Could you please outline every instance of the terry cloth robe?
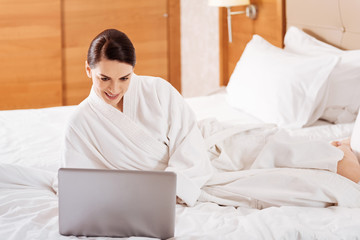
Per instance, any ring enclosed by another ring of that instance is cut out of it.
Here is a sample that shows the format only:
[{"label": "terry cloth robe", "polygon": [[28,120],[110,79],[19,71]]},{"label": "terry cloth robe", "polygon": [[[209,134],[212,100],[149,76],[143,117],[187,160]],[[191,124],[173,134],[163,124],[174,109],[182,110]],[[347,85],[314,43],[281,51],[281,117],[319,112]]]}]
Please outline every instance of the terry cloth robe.
[{"label": "terry cloth robe", "polygon": [[211,201],[222,205],[245,206],[261,208],[271,206],[291,205],[312,206],[327,206],[337,204],[345,206],[360,206],[360,189],[358,185],[345,178],[335,174],[338,161],[343,157],[342,152],[328,143],[319,141],[310,142],[306,139],[293,138],[271,125],[228,125],[209,119],[198,124],[193,113],[180,94],[167,82],[159,78],[140,76],[133,74],[129,88],[124,96],[122,112],[106,103],[92,90],[88,98],[81,103],[69,122],[66,134],[63,159],[65,167],[85,168],[174,171],[177,175],[177,196],[189,206],[193,206],[198,201]]},{"label": "terry cloth robe", "polygon": [[144,170],[159,170],[172,171],[177,174],[177,194],[187,205],[194,205],[200,194],[200,189],[210,177],[213,169],[209,161],[202,136],[193,113],[180,94],[166,81],[159,78],[140,76],[133,74],[127,91],[124,96],[123,103],[123,112],[106,103],[92,89],[90,94],[78,107],[75,113],[69,121],[66,133],[63,160],[63,167],[111,169]]}]

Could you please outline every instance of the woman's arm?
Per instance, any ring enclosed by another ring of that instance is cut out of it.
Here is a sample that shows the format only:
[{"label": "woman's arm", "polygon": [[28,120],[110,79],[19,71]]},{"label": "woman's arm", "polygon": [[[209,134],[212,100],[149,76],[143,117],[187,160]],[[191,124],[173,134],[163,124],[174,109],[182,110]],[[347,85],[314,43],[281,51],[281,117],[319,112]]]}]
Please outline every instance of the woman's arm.
[{"label": "woman's arm", "polygon": [[197,123],[195,115],[183,98],[170,84],[166,83],[161,84],[161,101],[168,120],[168,126],[167,137],[169,141],[169,155],[170,157],[166,171],[173,171],[177,173],[177,194],[180,199],[188,205],[191,206],[195,204],[201,193],[201,188],[213,174],[213,168],[210,162],[204,140]]}]

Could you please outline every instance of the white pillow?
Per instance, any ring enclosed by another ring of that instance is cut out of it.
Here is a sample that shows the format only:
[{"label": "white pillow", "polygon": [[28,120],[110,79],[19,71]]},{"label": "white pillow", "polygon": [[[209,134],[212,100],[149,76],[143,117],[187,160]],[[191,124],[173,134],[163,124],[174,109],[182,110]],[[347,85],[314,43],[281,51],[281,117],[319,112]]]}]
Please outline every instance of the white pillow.
[{"label": "white pillow", "polygon": [[247,45],[231,76],[229,83],[227,87],[229,104],[236,108],[243,110],[263,121],[269,123],[274,123],[281,127],[298,128],[311,124],[319,118],[324,108],[320,100],[327,96],[328,77],[338,60],[338,57],[330,56],[309,57],[288,52],[272,45],[258,35],[254,35],[252,39]]},{"label": "white pillow", "polygon": [[352,50],[344,51],[318,40],[295,27],[290,27],[286,33],[284,43],[285,41],[285,50],[304,55],[311,56],[329,54],[340,57],[340,60],[329,77],[330,84],[329,89],[329,95],[326,104],[325,110],[321,117],[321,118],[331,122],[338,123],[351,122],[355,120],[360,104],[360,50]]}]

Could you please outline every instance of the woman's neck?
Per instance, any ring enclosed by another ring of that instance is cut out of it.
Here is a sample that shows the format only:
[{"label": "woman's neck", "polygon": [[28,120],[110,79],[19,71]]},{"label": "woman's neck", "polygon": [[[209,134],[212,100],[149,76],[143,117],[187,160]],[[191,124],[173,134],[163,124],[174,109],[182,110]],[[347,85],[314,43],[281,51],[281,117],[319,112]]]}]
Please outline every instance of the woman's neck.
[{"label": "woman's neck", "polygon": [[122,113],[123,111],[123,102],[124,96],[123,96],[117,105],[117,109],[121,111]]}]

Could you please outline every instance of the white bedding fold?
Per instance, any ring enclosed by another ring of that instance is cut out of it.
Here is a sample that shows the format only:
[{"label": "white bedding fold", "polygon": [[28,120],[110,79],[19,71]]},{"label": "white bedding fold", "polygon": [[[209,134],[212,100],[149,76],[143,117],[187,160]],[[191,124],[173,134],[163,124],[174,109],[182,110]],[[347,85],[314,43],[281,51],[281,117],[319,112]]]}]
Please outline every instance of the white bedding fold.
[{"label": "white bedding fold", "polygon": [[42,189],[50,191],[54,194],[56,194],[52,186],[57,175],[53,172],[39,169],[35,168],[21,166],[13,164],[0,164],[0,189],[8,189],[6,188],[13,189],[22,188],[26,189],[29,188],[38,189]]},{"label": "white bedding fold", "polygon": [[[206,143],[208,139],[214,145],[210,147],[210,157],[212,165],[216,168],[215,173],[202,189],[200,201],[211,201],[222,205],[245,206],[262,208],[273,206],[301,206],[324,207],[335,205],[350,207],[360,207],[360,186],[336,173],[338,161],[343,158],[343,152],[326,141],[312,140],[302,136],[291,136],[285,131],[266,125],[262,128],[257,125],[250,129],[243,125],[238,125],[240,131],[236,131],[236,126],[231,126],[233,136],[228,134],[228,127],[214,120],[200,122],[200,126]],[[217,135],[218,142],[213,141],[212,135]],[[221,138],[222,133],[228,138]]]}]

